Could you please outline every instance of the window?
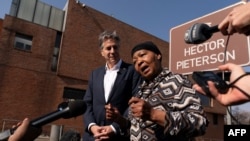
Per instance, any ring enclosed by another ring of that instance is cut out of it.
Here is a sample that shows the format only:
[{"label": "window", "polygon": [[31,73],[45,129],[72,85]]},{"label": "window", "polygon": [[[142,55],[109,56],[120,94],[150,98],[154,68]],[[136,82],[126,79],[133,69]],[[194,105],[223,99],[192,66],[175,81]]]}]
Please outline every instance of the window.
[{"label": "window", "polygon": [[28,51],[31,51],[32,43],[32,36],[24,35],[25,34],[16,33],[14,47],[17,49]]},{"label": "window", "polygon": [[218,114],[213,114],[213,123],[214,125],[218,125]]},{"label": "window", "polygon": [[66,87],[64,88],[63,97],[65,99],[76,99],[74,100],[78,99],[82,100],[85,94],[86,90],[77,89],[73,88]]}]

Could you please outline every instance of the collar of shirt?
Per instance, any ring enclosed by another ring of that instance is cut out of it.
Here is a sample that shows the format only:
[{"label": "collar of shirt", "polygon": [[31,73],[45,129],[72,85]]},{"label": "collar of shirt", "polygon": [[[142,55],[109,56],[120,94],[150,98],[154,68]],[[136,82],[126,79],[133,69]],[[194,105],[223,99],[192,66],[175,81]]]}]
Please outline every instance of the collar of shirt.
[{"label": "collar of shirt", "polygon": [[121,66],[122,60],[120,59],[117,64],[115,64],[113,68],[108,68],[108,67],[107,63],[105,67],[106,71],[112,71],[119,70],[120,66]]}]

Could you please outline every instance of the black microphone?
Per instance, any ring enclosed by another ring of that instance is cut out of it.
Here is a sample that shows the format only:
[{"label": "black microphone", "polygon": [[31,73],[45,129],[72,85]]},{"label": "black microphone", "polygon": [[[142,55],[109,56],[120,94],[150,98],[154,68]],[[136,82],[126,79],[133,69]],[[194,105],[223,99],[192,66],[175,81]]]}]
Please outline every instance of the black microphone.
[{"label": "black microphone", "polygon": [[202,23],[197,23],[193,25],[185,32],[184,37],[185,42],[189,44],[198,44],[203,42],[209,39],[213,34],[214,33],[219,31],[218,26],[219,25],[213,26],[211,27],[206,24]]},{"label": "black microphone", "polygon": [[[83,114],[85,112],[86,108],[87,107],[85,102],[81,100],[75,100],[77,101],[66,102],[66,103],[64,102],[60,104],[59,105],[57,110],[55,111],[38,118],[35,119],[31,121],[31,125],[36,127],[40,127],[46,124],[61,118],[67,119],[69,118],[76,117]],[[67,105],[69,106],[66,106]]]},{"label": "black microphone", "polygon": [[[40,117],[35,119],[30,122],[30,125],[36,127],[40,127],[46,124],[59,119],[62,118],[67,119],[81,115],[85,112],[87,107],[86,103],[82,100],[74,100],[76,101],[64,102],[60,104],[59,103],[58,109],[55,111]],[[4,141],[8,139],[10,135],[14,134],[15,128],[13,129],[6,130],[0,133],[0,141]]]}]

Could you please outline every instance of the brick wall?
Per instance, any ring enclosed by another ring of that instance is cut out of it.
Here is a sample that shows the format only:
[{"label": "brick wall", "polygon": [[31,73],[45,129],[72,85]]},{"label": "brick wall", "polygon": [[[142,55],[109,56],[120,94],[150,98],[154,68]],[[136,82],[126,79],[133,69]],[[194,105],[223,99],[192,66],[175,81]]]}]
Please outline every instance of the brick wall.
[{"label": "brick wall", "polygon": [[[163,62],[165,66],[168,66],[168,43],[149,34],[135,28],[114,18],[99,12],[89,7],[84,8],[73,0],[71,0],[68,9],[65,30],[62,34],[62,39],[58,61],[58,67],[56,72],[51,70],[53,52],[55,45],[57,31],[20,19],[6,15],[3,24],[0,41],[0,103],[2,108],[0,108],[0,119],[10,121],[22,120],[25,116],[32,119],[38,117],[56,110],[59,103],[63,101],[62,95],[64,87],[68,87],[86,90],[88,78],[90,71],[105,63],[98,49],[98,35],[104,30],[116,30],[121,38],[121,56],[126,62],[131,62],[130,51],[133,46],[141,41],[152,40],[158,45],[162,52],[164,58]],[[16,32],[34,37],[33,38],[31,51],[23,51],[14,48],[14,41]],[[82,116],[65,120],[66,119],[57,120],[52,124],[62,124],[69,127],[82,128]]]},{"label": "brick wall", "polygon": [[[169,43],[147,33],[112,17],[104,14],[88,6],[83,7],[75,2],[74,0],[70,0],[66,20],[64,32],[62,34],[62,40],[59,53],[57,71],[52,71],[51,69],[53,52],[58,31],[6,15],[4,21],[0,20],[0,107],[0,120],[9,119],[8,121],[22,120],[25,116],[32,119],[54,111],[63,100],[62,96],[64,87],[77,88],[82,90],[86,89],[89,75],[92,70],[105,63],[98,49],[98,35],[105,30],[116,30],[121,38],[121,47],[120,54],[122,59],[131,63],[130,51],[134,45],[142,41],[151,40],[158,46],[162,53],[163,57],[162,65],[168,67],[169,58]],[[204,138],[211,136],[216,139],[221,138],[222,131],[214,133],[217,129],[222,130],[223,114],[225,114],[225,108],[220,105],[215,103],[214,108],[206,108],[206,111],[218,113],[222,115],[219,119],[220,125],[209,125],[208,131]],[[27,52],[15,49],[14,44],[15,33],[20,33],[32,36],[32,50]],[[54,122],[52,124],[64,125],[68,127],[73,127],[79,129],[79,131],[84,132],[82,118],[80,115],[79,117],[65,120],[61,119]],[[208,113],[209,120],[212,121],[212,116]]]}]

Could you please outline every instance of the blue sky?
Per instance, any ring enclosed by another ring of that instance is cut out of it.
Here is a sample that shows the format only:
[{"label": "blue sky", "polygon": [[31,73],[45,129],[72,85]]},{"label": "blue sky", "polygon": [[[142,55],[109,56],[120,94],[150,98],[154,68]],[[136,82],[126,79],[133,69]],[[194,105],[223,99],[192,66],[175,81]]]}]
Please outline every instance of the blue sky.
[{"label": "blue sky", "polygon": [[[236,3],[241,1],[237,0],[180,0],[182,1],[174,0],[125,0],[121,1],[117,0],[80,0],[81,3],[85,3],[86,5],[96,9],[104,13],[142,30],[166,41],[169,41],[169,33],[170,29],[176,26],[212,12]],[[0,18],[3,18],[5,13],[9,13],[10,6],[12,0],[1,0],[0,7]],[[49,4],[59,8],[63,8],[67,0],[40,0]]]},{"label": "blue sky", "polygon": [[[179,0],[181,1],[175,0],[121,0],[123,1],[115,0],[80,0],[80,2],[86,4],[86,5],[106,14],[112,16],[117,19],[128,24],[155,36],[166,41],[169,41],[169,36],[170,29],[179,25],[200,17],[229,6],[234,4],[240,2],[240,0]],[[1,0],[0,5],[0,18],[4,19],[4,15],[9,13],[9,11],[12,0]],[[67,0],[39,0],[54,6],[62,10]],[[244,108],[246,110],[250,109],[250,103],[241,106],[240,108]]]}]

